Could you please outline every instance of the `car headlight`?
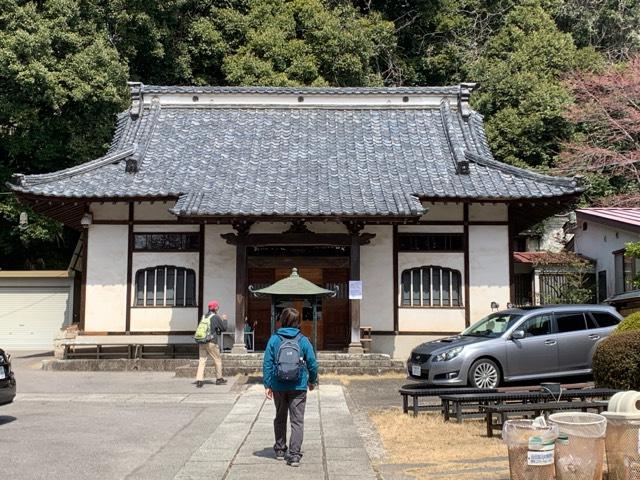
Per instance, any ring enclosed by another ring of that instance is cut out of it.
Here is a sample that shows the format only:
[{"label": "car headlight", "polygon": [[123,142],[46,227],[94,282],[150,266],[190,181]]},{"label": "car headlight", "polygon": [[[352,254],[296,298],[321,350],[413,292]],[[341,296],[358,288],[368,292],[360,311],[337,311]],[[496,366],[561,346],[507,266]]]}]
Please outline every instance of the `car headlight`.
[{"label": "car headlight", "polygon": [[437,362],[442,361],[447,361],[452,359],[458,356],[463,349],[463,348],[464,347],[460,346],[445,351],[441,353],[436,355],[433,360]]}]

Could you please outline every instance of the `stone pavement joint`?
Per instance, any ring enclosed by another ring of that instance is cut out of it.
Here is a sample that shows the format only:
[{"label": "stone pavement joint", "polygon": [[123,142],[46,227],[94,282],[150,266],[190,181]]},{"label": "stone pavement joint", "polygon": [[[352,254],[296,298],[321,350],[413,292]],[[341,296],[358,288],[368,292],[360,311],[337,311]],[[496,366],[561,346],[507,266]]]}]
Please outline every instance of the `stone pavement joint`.
[{"label": "stone pavement joint", "polygon": [[211,479],[234,480],[253,480],[257,478],[286,476],[288,480],[334,480],[341,479],[376,480],[377,478],[346,403],[343,387],[338,385],[325,385],[309,393],[306,407],[303,449],[303,457],[299,468],[288,467],[286,462],[275,460],[273,449],[273,420],[276,412],[273,401],[265,401],[264,390],[261,385],[254,385],[242,394],[228,415],[209,437],[192,455],[175,477],[175,480],[198,480]]}]

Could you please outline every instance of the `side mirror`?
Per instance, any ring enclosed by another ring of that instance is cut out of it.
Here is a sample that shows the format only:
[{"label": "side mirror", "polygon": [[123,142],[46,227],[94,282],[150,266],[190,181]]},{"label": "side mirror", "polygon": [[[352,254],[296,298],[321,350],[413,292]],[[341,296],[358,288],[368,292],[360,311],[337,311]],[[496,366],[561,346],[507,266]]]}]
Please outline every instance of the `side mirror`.
[{"label": "side mirror", "polygon": [[525,338],[525,332],[522,330],[515,330],[512,334],[510,339],[517,340]]}]

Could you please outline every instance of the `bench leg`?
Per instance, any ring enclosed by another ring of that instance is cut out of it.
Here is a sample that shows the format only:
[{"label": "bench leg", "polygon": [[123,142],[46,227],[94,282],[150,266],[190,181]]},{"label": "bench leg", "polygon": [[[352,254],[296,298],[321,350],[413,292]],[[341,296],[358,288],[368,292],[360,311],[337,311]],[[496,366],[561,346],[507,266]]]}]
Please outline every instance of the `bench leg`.
[{"label": "bench leg", "polygon": [[101,345],[97,345],[96,350],[96,358],[99,359],[100,359],[101,347]]},{"label": "bench leg", "polygon": [[450,420],[449,400],[442,400],[442,405],[444,420],[446,422]]},{"label": "bench leg", "polygon": [[456,419],[457,423],[462,423],[462,402],[454,402],[456,415]]},{"label": "bench leg", "polygon": [[493,438],[493,415],[491,412],[487,412],[486,415],[486,419],[487,437],[491,438],[492,436]]},{"label": "bench leg", "polygon": [[416,417],[417,417],[419,409],[419,397],[415,395],[413,397],[413,416]]},{"label": "bench leg", "polygon": [[406,395],[402,395],[403,411],[404,415],[408,413],[408,396]]}]

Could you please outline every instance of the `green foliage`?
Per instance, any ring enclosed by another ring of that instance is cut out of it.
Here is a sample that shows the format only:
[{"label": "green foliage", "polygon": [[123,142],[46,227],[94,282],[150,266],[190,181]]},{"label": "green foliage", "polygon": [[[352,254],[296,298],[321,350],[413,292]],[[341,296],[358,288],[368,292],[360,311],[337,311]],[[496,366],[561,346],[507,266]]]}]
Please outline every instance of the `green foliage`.
[{"label": "green foliage", "polygon": [[[45,2],[18,2],[14,0],[0,0],[0,159],[0,184],[2,189],[12,173],[36,173],[57,170],[101,155],[110,139],[116,113],[125,108],[127,100],[126,82],[127,70],[121,63],[104,30],[98,26],[92,16],[92,11],[85,3],[71,0],[52,0]],[[15,255],[24,254],[29,246],[33,256],[34,241],[54,249],[59,244],[61,227],[53,222],[31,216],[32,222],[26,230],[19,230],[17,224],[20,209],[9,196],[2,195],[0,206],[0,244],[4,254],[0,260],[0,267],[18,267]],[[52,256],[47,247],[38,252],[41,257]]]},{"label": "green foliage", "polygon": [[520,166],[550,166],[562,140],[568,138],[571,133],[571,126],[564,116],[565,109],[572,102],[569,93],[560,81],[560,77],[576,65],[577,50],[569,34],[560,32],[551,16],[539,2],[531,1],[515,7],[506,17],[504,24],[496,34],[488,40],[485,51],[474,67],[475,78],[481,81],[482,89],[474,98],[474,104],[487,118],[487,134],[496,156],[503,161]]},{"label": "green foliage", "polygon": [[628,390],[640,390],[640,331],[630,331],[610,336],[599,344],[593,356],[593,373],[595,382],[598,387]]},{"label": "green foliage", "polygon": [[622,332],[633,331],[640,331],[640,312],[634,312],[623,319],[623,320],[618,326],[615,331],[616,335]]}]

